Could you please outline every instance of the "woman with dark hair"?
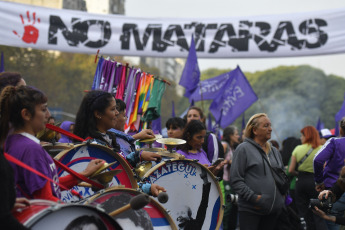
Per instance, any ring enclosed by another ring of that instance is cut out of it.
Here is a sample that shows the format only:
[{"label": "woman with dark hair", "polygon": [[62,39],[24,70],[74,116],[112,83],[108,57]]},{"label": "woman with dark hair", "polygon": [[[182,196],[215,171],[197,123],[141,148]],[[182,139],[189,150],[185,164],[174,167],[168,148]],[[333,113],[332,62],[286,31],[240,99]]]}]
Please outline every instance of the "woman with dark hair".
[{"label": "woman with dark hair", "polygon": [[191,120],[186,126],[182,136],[184,140],[186,140],[185,144],[180,146],[182,147],[176,152],[183,155],[188,159],[195,159],[199,160],[199,163],[205,165],[210,166],[211,164],[207,157],[206,152],[202,149],[202,145],[204,141],[204,138],[206,134],[206,129],[204,125],[201,121],[195,120]]},{"label": "woman with dark hair", "polygon": [[[78,136],[88,140],[90,142],[106,146],[110,148],[115,152],[120,153],[121,149],[116,140],[116,135],[109,130],[116,127],[118,119],[117,117],[119,113],[116,108],[116,102],[114,97],[110,93],[99,90],[95,90],[87,93],[84,97],[79,108],[76,119],[74,133]],[[161,161],[161,155],[152,152],[144,151],[135,151],[125,156],[125,158],[134,168],[141,160],[146,161]],[[144,192],[156,196],[158,195],[158,190],[162,190],[165,191],[165,189],[157,185],[145,184],[138,184]]]},{"label": "woman with dark hair", "polygon": [[20,73],[12,72],[4,72],[0,73],[0,92],[7,86],[20,86],[24,85],[25,87],[26,83],[25,81],[22,77]]},{"label": "woman with dark hair", "polygon": [[[18,87],[8,86],[2,92],[0,98],[0,144],[6,140],[4,147],[6,152],[24,163],[57,182],[59,182],[55,164],[47,152],[39,145],[39,140],[34,136],[44,128],[50,114],[47,108],[47,97],[40,91],[30,87],[22,86]],[[37,199],[45,199],[55,201],[59,201],[60,195],[60,188],[55,184],[51,183],[44,178],[15,164],[11,163],[14,171],[17,197],[23,197]],[[91,175],[103,165],[103,160],[93,160],[81,174],[87,177]],[[60,178],[60,182],[69,188],[77,184],[78,180],[71,175]],[[7,137],[11,125],[13,129],[13,133]]]},{"label": "woman with dark hair", "polygon": [[231,162],[232,162],[233,152],[239,143],[239,138],[240,138],[237,127],[233,126],[228,126],[230,127],[226,127],[223,132],[223,138],[222,145],[225,151],[225,158],[228,162],[227,166],[225,167],[224,168],[224,174],[223,179],[227,181],[229,181],[229,174]]},{"label": "woman with dark hair", "polygon": [[[223,139],[222,143],[225,153],[225,157],[226,163],[224,167],[223,179],[220,183],[222,184],[224,189],[223,193],[225,197],[231,194],[235,194],[230,186],[230,167],[232,162],[233,154],[237,146],[240,142],[240,137],[236,126],[229,126],[224,129],[223,134]],[[226,230],[236,229],[237,225],[237,205],[232,203],[225,198],[225,206],[223,220],[223,228]]]},{"label": "woman with dark hair", "polygon": [[182,139],[184,128],[186,124],[185,120],[179,117],[172,117],[174,118],[169,118],[166,123],[167,133],[169,138],[177,138]]},{"label": "woman with dark hair", "polygon": [[245,141],[237,147],[234,153],[232,164],[230,171],[230,183],[231,187],[238,195],[239,224],[241,230],[259,230],[263,229],[268,230],[273,230],[276,224],[277,218],[281,212],[284,206],[284,198],[277,187],[270,167],[278,167],[283,168],[280,152],[267,141],[271,138],[272,129],[270,120],[267,115],[263,113],[259,113],[252,116],[247,123],[245,131]]},{"label": "woman with dark hair", "polygon": [[154,138],[155,137],[153,131],[149,129],[145,129],[138,133],[132,136],[124,132],[125,126],[127,120],[126,111],[126,105],[123,101],[119,99],[115,99],[116,101],[116,108],[119,113],[116,117],[117,121],[115,127],[108,130],[116,135],[116,141],[118,145],[119,145],[121,150],[121,154],[125,157],[129,154],[136,151],[134,141],[138,140]]},{"label": "woman with dark hair", "polygon": [[316,199],[318,195],[315,189],[313,161],[316,153],[321,149],[320,140],[319,134],[315,127],[311,126],[305,126],[301,131],[301,139],[302,145],[297,146],[292,153],[291,160],[289,168],[289,173],[293,175],[297,176],[296,181],[295,191],[296,201],[296,206],[298,213],[299,217],[305,219],[307,225],[307,229],[325,229],[327,228],[324,221],[317,215],[313,214],[312,210],[307,207],[309,207],[310,199]]},{"label": "woman with dark hair", "polygon": [[[203,149],[207,155],[207,157],[210,162],[210,163],[214,163],[218,158],[223,158],[224,156],[224,151],[223,147],[220,142],[214,134],[210,132],[206,132],[205,136],[205,140],[202,146]],[[203,123],[205,123],[205,117],[202,110],[198,107],[194,106],[191,106],[188,111],[186,116],[186,120],[187,124],[191,121],[194,120],[198,120],[202,122]]]},{"label": "woman with dark hair", "polygon": [[225,161],[224,161],[220,163],[216,166],[211,166],[211,164],[207,157],[206,152],[202,149],[202,145],[204,141],[204,138],[206,134],[206,129],[204,125],[201,121],[197,120],[191,120],[186,126],[183,133],[183,139],[187,141],[186,142],[185,144],[180,146],[180,149],[176,152],[178,153],[185,156],[186,159],[196,159],[201,164],[208,166],[211,171],[216,175],[223,167],[225,163]]}]

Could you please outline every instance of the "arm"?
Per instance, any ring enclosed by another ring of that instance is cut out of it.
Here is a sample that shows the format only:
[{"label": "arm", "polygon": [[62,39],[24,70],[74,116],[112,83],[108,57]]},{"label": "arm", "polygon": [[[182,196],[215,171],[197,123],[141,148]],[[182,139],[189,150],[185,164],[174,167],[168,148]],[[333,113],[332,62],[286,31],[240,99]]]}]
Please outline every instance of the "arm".
[{"label": "arm", "polygon": [[290,163],[289,167],[289,170],[288,170],[291,175],[296,176],[298,175],[298,172],[294,169],[296,169],[297,161],[295,156],[293,155],[292,154]]},{"label": "arm", "polygon": [[244,148],[239,147],[235,150],[234,154],[233,161],[232,165],[230,169],[230,185],[233,190],[241,197],[246,200],[255,203],[258,197],[259,196],[254,193],[254,191],[247,186],[244,180],[247,164],[247,155]]},{"label": "arm", "polygon": [[323,182],[324,179],[323,176],[324,163],[329,160],[332,156],[335,149],[333,138],[328,141],[325,144],[315,156],[313,161],[314,171],[315,182],[319,184]]},{"label": "arm", "polygon": [[138,139],[142,140],[143,139],[148,139],[155,138],[155,136],[152,130],[150,129],[145,129],[140,132],[136,134],[135,134],[132,136],[133,138],[138,140]]},{"label": "arm", "polygon": [[44,199],[54,201],[54,202],[58,202],[60,200],[52,194],[52,190],[50,182],[47,181],[45,185],[40,189],[35,191],[33,194],[34,199]]},{"label": "arm", "polygon": [[219,148],[218,143],[216,137],[213,133],[210,133],[208,136],[207,141],[208,143],[206,152],[207,154],[207,156],[211,164],[215,162],[218,158],[219,152]]},{"label": "arm", "polygon": [[[61,177],[59,177],[59,183],[63,185],[69,189],[70,189],[79,183],[79,180],[77,178],[70,174],[70,175],[65,176]],[[59,189],[63,190],[62,188]]]}]

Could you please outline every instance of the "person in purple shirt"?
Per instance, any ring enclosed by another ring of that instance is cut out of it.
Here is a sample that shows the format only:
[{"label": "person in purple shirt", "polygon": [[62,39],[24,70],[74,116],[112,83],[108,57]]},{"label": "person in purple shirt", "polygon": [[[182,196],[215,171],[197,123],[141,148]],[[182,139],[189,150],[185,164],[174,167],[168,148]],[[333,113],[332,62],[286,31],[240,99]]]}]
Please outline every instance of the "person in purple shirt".
[{"label": "person in purple shirt", "polygon": [[[329,139],[315,156],[313,162],[314,170],[315,188],[319,193],[325,189],[330,189],[336,182],[339,176],[339,172],[345,164],[344,162],[345,156],[345,118],[344,116],[340,122],[340,138],[333,138]],[[334,203],[332,208],[330,214],[337,217],[342,216],[345,210],[345,193],[338,201]],[[340,225],[334,223],[329,221],[326,221],[328,229],[336,230],[340,229]]]},{"label": "person in purple shirt", "polygon": [[[204,143],[203,143],[202,147],[206,154],[208,159],[211,163],[213,163],[219,158],[224,158],[224,151],[223,147],[221,143],[217,138],[216,135],[210,132],[206,131]],[[187,125],[190,121],[194,120],[198,120],[204,123],[205,125],[205,117],[202,110],[198,107],[194,106],[191,106],[188,111],[186,117],[186,121]]]},{"label": "person in purple shirt", "polygon": [[[59,182],[69,188],[79,183],[78,179],[71,175],[58,178],[56,167],[53,161],[46,151],[40,146],[39,141],[35,136],[39,131],[43,130],[50,114],[47,108],[47,98],[44,93],[31,87],[22,86],[18,87],[8,86],[2,90],[0,98],[0,144],[6,140],[4,147],[5,152],[50,178],[57,183]],[[58,201],[60,196],[60,189],[55,183],[51,183],[44,178],[15,164],[10,163],[14,170],[14,176],[15,180],[17,197],[25,197],[31,199],[45,199],[54,201]],[[90,162],[85,170],[79,174],[89,177],[103,165],[103,160],[96,159]],[[10,126],[13,130],[13,134],[9,135]]]},{"label": "person in purple shirt", "polygon": [[199,163],[208,167],[215,175],[224,167],[225,161],[224,161],[216,166],[211,166],[211,164],[207,157],[206,153],[205,152],[202,148],[202,144],[204,143],[204,138],[206,134],[206,129],[204,125],[201,121],[197,120],[191,120],[186,126],[183,133],[183,139],[187,141],[186,142],[183,146],[182,144],[180,148],[177,152],[178,153],[185,156],[186,159],[191,159],[198,160]]},{"label": "person in purple shirt", "polygon": [[[68,121],[64,121],[60,126],[60,128],[71,133],[73,133],[74,126],[74,122]],[[63,143],[73,143],[73,139],[70,138],[62,134],[60,134],[61,136],[59,140],[58,141],[58,142]]]}]

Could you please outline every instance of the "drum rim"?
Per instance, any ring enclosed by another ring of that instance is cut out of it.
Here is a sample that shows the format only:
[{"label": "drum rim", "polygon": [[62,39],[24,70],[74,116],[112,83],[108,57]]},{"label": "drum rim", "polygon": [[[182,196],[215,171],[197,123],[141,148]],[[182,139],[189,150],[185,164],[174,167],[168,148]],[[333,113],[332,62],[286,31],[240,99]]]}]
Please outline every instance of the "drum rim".
[{"label": "drum rim", "polygon": [[[106,193],[114,191],[129,191],[134,193],[138,195],[143,193],[133,188],[117,187],[110,187],[100,191],[96,194],[88,198],[83,204],[90,205],[91,205],[91,202],[95,201],[98,197]],[[176,230],[178,229],[175,223],[172,218],[168,212],[159,202],[154,199],[153,200],[150,196],[150,204],[151,202],[155,205],[154,206],[158,208],[158,210],[162,212],[164,216],[168,221],[170,225],[172,230]]]},{"label": "drum rim", "polygon": [[145,174],[143,178],[143,181],[156,170],[166,163],[177,161],[187,161],[195,163],[204,168],[209,174],[215,183],[218,191],[220,195],[220,210],[218,219],[219,221],[217,222],[216,229],[219,229],[221,225],[224,213],[224,200],[220,186],[219,182],[218,181],[211,171],[206,167],[195,160],[187,159],[179,160],[181,159],[174,159],[170,160],[161,162],[153,167],[148,171]]},{"label": "drum rim", "polygon": [[45,209],[40,210],[38,213],[36,213],[24,222],[23,225],[30,228],[37,223],[37,221],[56,210],[59,210],[64,208],[73,207],[80,207],[90,209],[92,210],[100,216],[105,217],[113,224],[115,223],[114,227],[118,227],[116,225],[120,226],[119,225],[116,220],[115,220],[105,212],[95,206],[85,204],[69,203],[60,203],[54,202],[47,200],[38,199],[36,200],[30,200],[30,204],[36,204],[41,202],[44,203],[48,203],[44,206],[50,206]]},{"label": "drum rim", "polygon": [[56,149],[60,149],[67,150],[73,148],[75,145],[72,143],[63,143],[57,142],[53,145],[52,143],[42,145],[42,147],[46,150]]},{"label": "drum rim", "polygon": [[156,153],[162,156],[167,157],[171,157],[173,159],[179,159],[182,155],[183,157],[183,155],[176,152],[172,153],[171,153],[167,150],[163,148],[139,148],[138,151],[142,151],[157,150],[157,152]]},{"label": "drum rim", "polygon": [[54,157],[54,159],[60,161],[61,158],[70,151],[77,148],[87,146],[91,146],[102,149],[103,150],[112,156],[117,160],[118,160],[123,167],[125,171],[126,174],[128,175],[132,188],[138,188],[137,179],[136,181],[135,176],[131,168],[124,158],[119,154],[113,151],[109,148],[105,146],[97,144],[86,143],[82,143],[82,144],[75,145],[72,148],[61,151],[59,154]]}]

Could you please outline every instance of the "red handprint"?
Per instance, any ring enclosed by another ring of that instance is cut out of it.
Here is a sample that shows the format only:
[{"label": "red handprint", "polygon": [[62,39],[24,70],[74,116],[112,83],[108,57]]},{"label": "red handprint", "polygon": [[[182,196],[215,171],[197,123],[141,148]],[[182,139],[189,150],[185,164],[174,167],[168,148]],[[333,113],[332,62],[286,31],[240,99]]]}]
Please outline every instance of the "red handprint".
[{"label": "red handprint", "polygon": [[[27,15],[27,19],[28,23],[32,23],[29,25],[25,25],[24,19],[22,14],[20,14],[20,16],[22,23],[24,26],[24,33],[22,37],[22,40],[26,43],[32,43],[36,44],[37,40],[39,36],[39,32],[38,30],[34,25],[36,22],[36,15],[35,11],[32,15],[33,17],[32,22],[31,21],[29,11],[26,12]],[[13,29],[13,33],[19,37],[21,36],[14,30]],[[40,23],[40,19],[38,18],[37,17],[37,22]]]}]

